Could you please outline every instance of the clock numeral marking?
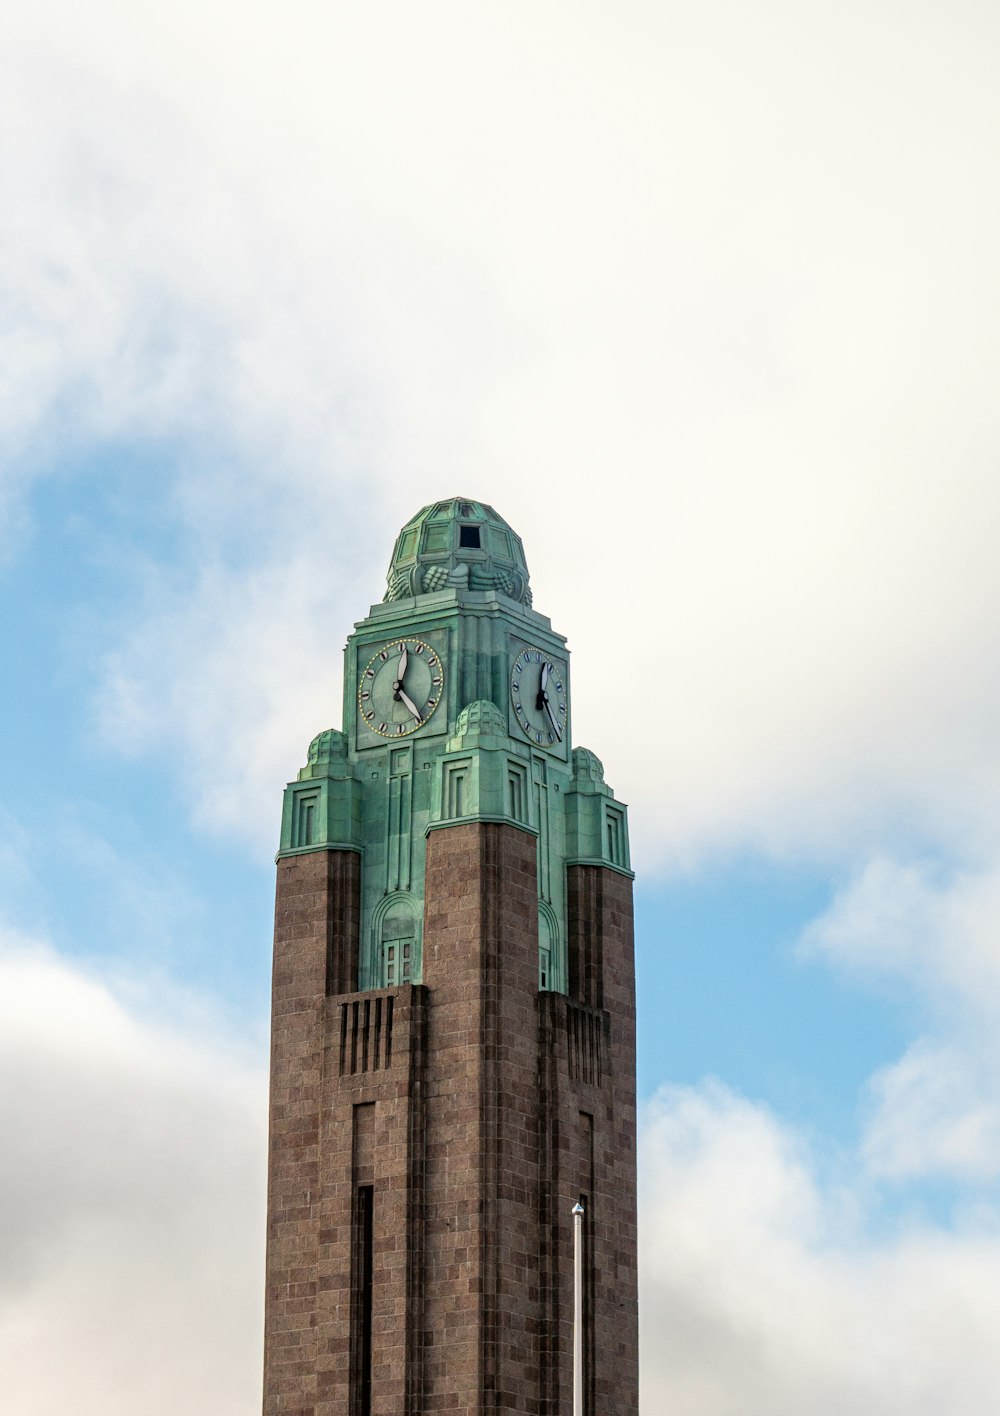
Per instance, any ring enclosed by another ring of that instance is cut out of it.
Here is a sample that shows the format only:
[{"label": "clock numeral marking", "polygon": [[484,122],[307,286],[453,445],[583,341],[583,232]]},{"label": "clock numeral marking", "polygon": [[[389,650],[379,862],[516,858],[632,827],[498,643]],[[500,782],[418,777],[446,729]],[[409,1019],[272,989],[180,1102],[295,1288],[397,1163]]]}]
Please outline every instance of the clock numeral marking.
[{"label": "clock numeral marking", "polygon": [[373,710],[368,710],[363,713],[365,720],[370,723],[374,721],[375,714]]},{"label": "clock numeral marking", "polygon": [[422,655],[424,647],[422,643],[416,645],[414,652],[418,655]]},{"label": "clock numeral marking", "polygon": [[388,728],[388,724],[384,721],[379,724],[379,731],[384,733]]},{"label": "clock numeral marking", "polygon": [[397,646],[398,650],[402,652],[406,646],[404,641],[400,641]]},{"label": "clock numeral marking", "polygon": [[442,680],[440,676],[432,677],[432,685],[435,687],[440,687],[442,683]]},{"label": "clock numeral marking", "polygon": [[367,691],[363,691],[361,695],[362,700],[368,700],[370,697],[370,693]]},{"label": "clock numeral marking", "polygon": [[402,735],[405,731],[405,724],[399,724],[396,728],[397,735]]},{"label": "clock numeral marking", "polygon": [[437,704],[437,698],[432,698],[427,700],[426,708],[430,709],[434,708]]},{"label": "clock numeral marking", "polygon": [[387,662],[389,656],[387,652],[383,650],[380,653],[379,657],[383,662]]},{"label": "clock numeral marking", "polygon": [[365,677],[370,679],[374,679],[375,675],[375,670],[369,667],[366,671]]}]

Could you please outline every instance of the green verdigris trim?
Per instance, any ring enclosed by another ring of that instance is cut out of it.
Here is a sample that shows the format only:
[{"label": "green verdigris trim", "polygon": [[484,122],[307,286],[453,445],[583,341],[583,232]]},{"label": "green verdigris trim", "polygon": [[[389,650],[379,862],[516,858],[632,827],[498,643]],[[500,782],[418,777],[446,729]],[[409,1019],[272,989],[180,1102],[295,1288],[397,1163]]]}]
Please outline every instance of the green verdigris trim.
[{"label": "green verdigris trim", "polygon": [[316,844],[302,847],[281,849],[276,853],[275,860],[287,857],[315,853],[321,851],[349,851],[359,854],[363,854],[363,848],[356,844],[348,842],[321,842]]},{"label": "green verdigris trim", "polygon": [[567,859],[565,863],[567,867],[574,866],[592,866],[607,869],[633,880],[635,879],[635,872],[630,869],[609,862],[606,858],[592,857],[576,857]]},{"label": "green verdigris trim", "polygon": [[454,817],[430,822],[425,829],[425,836],[432,831],[453,826],[480,822],[484,822],[509,825],[524,832],[529,835],[537,838],[540,833],[538,828],[516,820],[509,816],[474,812],[458,817]]}]

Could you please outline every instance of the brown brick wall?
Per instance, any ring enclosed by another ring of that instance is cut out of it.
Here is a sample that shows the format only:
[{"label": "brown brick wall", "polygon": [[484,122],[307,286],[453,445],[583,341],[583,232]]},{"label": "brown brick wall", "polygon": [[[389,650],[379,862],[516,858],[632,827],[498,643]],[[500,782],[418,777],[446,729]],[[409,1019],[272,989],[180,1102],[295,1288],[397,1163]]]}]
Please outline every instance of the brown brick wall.
[{"label": "brown brick wall", "polygon": [[[575,1033],[564,1016],[573,1009],[572,1000],[551,997],[548,1030],[557,1052],[566,1051],[550,1069],[555,1079],[556,1174],[564,1178],[562,1188],[591,1194],[594,1265],[594,1347],[592,1409],[596,1416],[636,1416],[638,1403],[635,1034],[634,944],[631,879],[602,867],[573,866],[566,873],[571,956],[570,977],[579,979],[584,1012],[593,1012],[601,1041],[600,1079],[583,1065],[571,1066],[569,1047]],[[572,1224],[564,1201],[557,1215],[559,1266],[558,1322],[562,1347],[572,1349]],[[593,1117],[593,1170],[585,1139],[580,1113]],[[573,966],[573,947],[580,949],[587,967]],[[569,1412],[564,1391],[552,1412]]]},{"label": "brown brick wall", "polygon": [[634,1025],[631,884],[615,871],[577,866],[568,871],[571,972],[578,998],[537,993],[536,840],[512,825],[470,823],[431,832],[428,838],[423,985],[356,994],[359,858],[354,853],[319,851],[279,861],[275,938],[264,1416],[357,1416],[351,1404],[351,1259],[356,1185],[373,1185],[372,1416],[423,1416],[446,1411],[465,1416],[569,1416],[571,1408],[572,1300],[572,1204],[581,1192],[592,1198],[593,1332],[591,1409],[595,1416],[637,1416]]},{"label": "brown brick wall", "polygon": [[[325,1039],[324,1014],[332,896],[352,895],[361,862],[354,853],[319,852],[280,860],[278,867],[272,997],[271,1073],[265,1327],[265,1413],[282,1411],[282,1416],[315,1416],[319,1347],[317,1254],[319,1247],[320,1129]],[[332,889],[334,875],[346,883],[346,889]]]},{"label": "brown brick wall", "polygon": [[536,852],[534,837],[510,825],[472,823],[433,832],[429,835],[425,886],[424,978],[430,994],[426,1086],[427,1142],[425,1314],[427,1344],[425,1411],[536,1413],[539,1365],[537,1078],[537,1041],[533,1024],[538,970]]},{"label": "brown brick wall", "polygon": [[[350,1416],[351,1262],[354,1189],[358,1183],[374,1184],[373,1362],[373,1416],[417,1416],[420,1361],[420,1219],[423,1154],[421,1074],[426,1021],[426,990],[416,987],[326,996],[332,945],[357,953],[358,855],[348,852],[315,852],[278,861],[273,992],[264,1401],[264,1416]],[[356,1153],[355,1107],[373,1103],[368,1156]]]}]

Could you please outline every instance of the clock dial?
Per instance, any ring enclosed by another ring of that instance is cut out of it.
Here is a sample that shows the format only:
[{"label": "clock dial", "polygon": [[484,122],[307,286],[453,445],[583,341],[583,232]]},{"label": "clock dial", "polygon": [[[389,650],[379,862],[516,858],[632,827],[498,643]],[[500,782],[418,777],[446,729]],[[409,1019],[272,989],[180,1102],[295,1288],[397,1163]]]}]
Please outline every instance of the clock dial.
[{"label": "clock dial", "polygon": [[411,637],[404,637],[387,643],[378,650],[361,672],[358,691],[358,707],[360,719],[370,730],[386,738],[397,738],[409,735],[425,725],[439,706],[444,694],[444,668],[439,654],[425,642]]},{"label": "clock dial", "polygon": [[515,718],[532,743],[548,748],[556,748],[565,741],[568,719],[565,667],[552,660],[544,651],[533,647],[522,650],[515,659],[511,673],[511,696]]}]

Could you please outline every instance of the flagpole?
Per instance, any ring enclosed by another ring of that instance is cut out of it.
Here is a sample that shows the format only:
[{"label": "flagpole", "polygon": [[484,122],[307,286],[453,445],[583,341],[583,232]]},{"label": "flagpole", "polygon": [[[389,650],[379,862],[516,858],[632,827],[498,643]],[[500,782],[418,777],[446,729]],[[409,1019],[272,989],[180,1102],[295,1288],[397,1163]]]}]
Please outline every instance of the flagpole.
[{"label": "flagpole", "polygon": [[573,1208],[572,1212],[574,1224],[574,1318],[573,1373],[573,1416],[583,1416],[583,1302],[582,1247],[582,1224],[585,1210],[579,1201]]}]

